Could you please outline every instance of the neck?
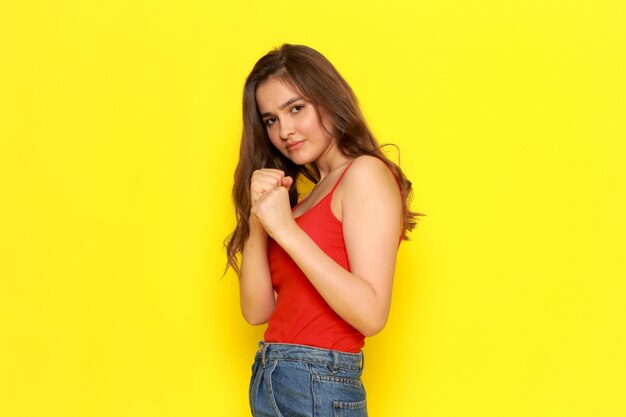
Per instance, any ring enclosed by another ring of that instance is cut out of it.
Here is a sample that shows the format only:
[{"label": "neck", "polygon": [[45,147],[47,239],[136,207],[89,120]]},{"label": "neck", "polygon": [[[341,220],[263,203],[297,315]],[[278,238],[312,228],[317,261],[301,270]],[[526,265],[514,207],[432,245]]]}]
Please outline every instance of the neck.
[{"label": "neck", "polygon": [[341,167],[347,164],[351,159],[346,156],[342,154],[338,147],[334,144],[321,156],[314,163],[315,167],[316,167],[320,174],[320,181],[322,181],[328,174]]}]

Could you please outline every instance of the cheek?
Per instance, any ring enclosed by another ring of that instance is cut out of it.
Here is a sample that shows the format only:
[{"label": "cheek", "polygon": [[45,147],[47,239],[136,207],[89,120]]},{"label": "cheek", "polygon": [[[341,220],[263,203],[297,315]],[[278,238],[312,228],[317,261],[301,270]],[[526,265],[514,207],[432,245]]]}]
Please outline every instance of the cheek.
[{"label": "cheek", "polygon": [[302,121],[302,126],[308,133],[327,140],[330,135],[329,132],[332,132],[332,123],[328,116],[325,112],[321,112],[320,116],[321,120],[313,111],[306,119]]},{"label": "cheek", "polygon": [[279,150],[281,153],[285,153],[281,145],[283,141],[282,140],[279,136],[277,129],[270,129],[266,131],[268,132],[267,133],[271,143],[274,148]]},{"label": "cheek", "polygon": [[308,135],[318,135],[322,133],[323,129],[319,121],[316,117],[309,117],[300,121],[298,126],[300,131],[304,132]]},{"label": "cheek", "polygon": [[275,129],[267,129],[266,127],[266,132],[268,137],[269,137],[271,143],[272,143],[275,147],[278,142],[279,139]]},{"label": "cheek", "polygon": [[320,112],[321,114],[321,119],[320,124],[324,125],[319,127],[326,132],[327,129],[329,133],[333,131],[333,122],[331,117],[326,111],[322,109]]}]

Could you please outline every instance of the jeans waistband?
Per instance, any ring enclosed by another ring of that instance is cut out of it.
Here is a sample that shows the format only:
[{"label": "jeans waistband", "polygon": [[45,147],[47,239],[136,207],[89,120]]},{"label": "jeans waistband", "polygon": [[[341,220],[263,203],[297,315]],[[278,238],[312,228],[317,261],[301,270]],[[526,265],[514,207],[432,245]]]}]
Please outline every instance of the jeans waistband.
[{"label": "jeans waistband", "polygon": [[329,366],[332,369],[359,370],[363,368],[364,357],[362,352],[356,353],[352,353],[294,344],[274,343],[268,343],[260,340],[258,349],[256,354],[256,358],[261,360],[263,367],[268,359],[273,359],[294,360],[312,363]]}]

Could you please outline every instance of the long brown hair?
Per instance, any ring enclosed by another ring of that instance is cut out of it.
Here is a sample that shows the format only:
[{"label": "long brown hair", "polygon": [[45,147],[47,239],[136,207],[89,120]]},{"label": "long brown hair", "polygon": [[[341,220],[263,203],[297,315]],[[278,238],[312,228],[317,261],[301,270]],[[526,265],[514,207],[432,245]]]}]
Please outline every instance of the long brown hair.
[{"label": "long brown hair", "polygon": [[253,171],[263,168],[281,169],[295,180],[289,192],[291,207],[297,203],[298,195],[296,180],[300,174],[314,183],[319,182],[319,173],[314,166],[298,166],[281,154],[271,143],[257,108],[255,93],[260,84],[272,78],[277,78],[293,87],[313,104],[319,117],[318,105],[322,107],[332,116],[333,130],[332,134],[336,139],[338,148],[348,157],[370,155],[379,158],[392,170],[400,186],[403,198],[404,226],[403,240],[408,240],[407,232],[415,228],[417,217],[423,214],[411,211],[412,186],[398,165],[387,158],[370,130],[360,109],[355,95],[345,80],[324,56],[308,46],[284,44],[265,55],[257,62],[246,80],[243,95],[243,127],[238,165],[235,171],[232,196],[236,212],[236,229],[223,241],[227,251],[227,266],[240,273],[237,259],[250,232],[248,223],[251,207],[249,187]]}]

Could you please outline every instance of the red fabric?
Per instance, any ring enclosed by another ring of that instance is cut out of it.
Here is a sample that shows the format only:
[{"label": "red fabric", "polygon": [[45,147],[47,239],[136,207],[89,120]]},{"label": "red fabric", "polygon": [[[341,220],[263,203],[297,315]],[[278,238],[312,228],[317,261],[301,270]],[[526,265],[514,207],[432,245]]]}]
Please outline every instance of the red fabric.
[{"label": "red fabric", "polygon": [[[269,265],[274,288],[277,293],[277,299],[275,309],[271,317],[264,337],[266,342],[287,343],[304,345],[355,353],[359,352],[364,344],[364,336],[335,313],[319,294],[301,270],[285,251],[273,239],[269,238],[268,247]],[[342,224],[331,211],[330,203],[335,190],[350,165],[348,165],[329,193],[313,207],[295,219],[297,223],[323,251],[345,269],[350,270],[348,258],[343,237]]]}]

